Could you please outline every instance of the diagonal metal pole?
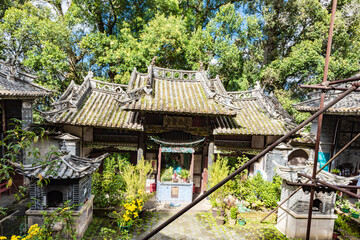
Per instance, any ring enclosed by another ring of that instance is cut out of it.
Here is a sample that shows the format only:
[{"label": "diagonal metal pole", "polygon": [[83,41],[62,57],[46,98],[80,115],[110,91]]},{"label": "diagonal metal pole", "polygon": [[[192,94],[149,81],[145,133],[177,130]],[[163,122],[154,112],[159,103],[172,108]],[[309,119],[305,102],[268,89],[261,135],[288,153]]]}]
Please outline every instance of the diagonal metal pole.
[{"label": "diagonal metal pole", "polygon": [[[328,38],[326,55],[324,71],[323,80],[323,84],[327,83],[328,70],[331,50],[333,31],[336,12],[337,0],[333,0],[330,25]],[[318,156],[320,144],[320,141],[322,125],[323,115],[321,114],[318,119],[317,133],[316,140],[315,149],[314,164],[313,168],[312,177],[314,180],[316,177],[316,173],[318,160]],[[314,194],[314,187],[311,187],[311,190],[309,204],[308,218],[306,236],[306,240],[310,239],[311,224],[312,218],[312,213]],[[325,90],[322,90],[319,109],[322,109],[324,105],[325,99]]]},{"label": "diagonal metal pole", "polygon": [[[315,173],[317,174],[319,173],[327,166],[335,159],[345,150],[355,141],[360,137],[360,133],[359,133],[338,152],[323,166]],[[286,202],[299,191],[302,187],[302,185],[295,190],[284,200],[280,203],[279,202],[278,206],[265,216],[260,222],[260,223],[264,221],[266,219],[272,214],[276,211]],[[307,180],[304,184],[306,184],[311,181],[309,180]]]},{"label": "diagonal metal pole", "polygon": [[329,108],[336,104],[339,101],[358,88],[359,84],[354,83],[348,90],[341,94],[336,98],[329,103],[323,108],[319,110],[310,117],[295,128],[269,146],[259,154],[243,165],[216,185],[200,196],[181,210],[147,234],[143,239],[147,240],[153,236],[162,229],[164,228],[179,217],[190,209],[208,196],[230,180],[240,173],[249,166],[257,161],[267,153],[277,146],[278,144],[282,142],[288,138],[293,134],[301,129],[313,120],[323,113]]}]

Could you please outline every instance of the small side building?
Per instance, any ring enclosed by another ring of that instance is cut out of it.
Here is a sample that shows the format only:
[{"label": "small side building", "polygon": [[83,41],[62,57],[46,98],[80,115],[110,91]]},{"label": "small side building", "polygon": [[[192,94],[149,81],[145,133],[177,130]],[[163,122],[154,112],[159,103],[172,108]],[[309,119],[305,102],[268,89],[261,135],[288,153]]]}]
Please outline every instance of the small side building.
[{"label": "small side building", "polygon": [[[78,157],[67,153],[67,154],[53,159],[50,163],[34,165],[24,165],[13,163],[17,167],[17,171],[22,175],[26,176],[30,181],[30,188],[31,208],[26,211],[29,226],[36,224],[42,225],[44,221],[44,213],[51,213],[54,209],[63,206],[66,201],[74,210],[73,214],[77,237],[81,239],[92,219],[93,211],[93,195],[91,195],[91,175],[100,165],[102,161],[107,155],[107,153],[94,159]],[[38,185],[37,182],[40,179],[46,179],[51,180],[46,184]],[[66,150],[65,144],[61,150]]]}]

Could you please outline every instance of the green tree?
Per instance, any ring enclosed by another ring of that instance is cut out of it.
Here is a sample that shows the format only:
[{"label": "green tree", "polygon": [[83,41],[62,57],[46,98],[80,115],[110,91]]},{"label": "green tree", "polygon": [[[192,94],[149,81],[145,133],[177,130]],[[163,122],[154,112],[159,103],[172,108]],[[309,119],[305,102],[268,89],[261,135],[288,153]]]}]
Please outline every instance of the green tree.
[{"label": "green tree", "polygon": [[5,39],[3,51],[7,57],[11,57],[19,63],[21,67],[39,76],[38,82],[52,89],[64,89],[72,79],[79,83],[82,79],[82,73],[85,66],[82,61],[84,56],[79,51],[77,44],[79,40],[78,36],[81,35],[76,29],[76,24],[81,21],[74,19],[70,10],[64,13],[60,4],[58,1],[48,1],[47,4],[34,5],[30,3],[26,3],[23,5],[15,5],[7,10],[0,25],[0,36]]}]

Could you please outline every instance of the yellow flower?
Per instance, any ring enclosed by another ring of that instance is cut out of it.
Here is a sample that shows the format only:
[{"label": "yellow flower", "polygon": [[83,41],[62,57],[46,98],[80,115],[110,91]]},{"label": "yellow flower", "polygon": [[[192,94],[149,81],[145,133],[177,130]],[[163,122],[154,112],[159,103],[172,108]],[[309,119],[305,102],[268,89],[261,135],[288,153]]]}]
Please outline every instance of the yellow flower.
[{"label": "yellow flower", "polygon": [[0,236],[0,240],[5,240],[8,239],[4,236]]},{"label": "yellow flower", "polygon": [[11,240],[17,240],[21,239],[21,236],[12,235]]},{"label": "yellow flower", "polygon": [[137,216],[138,218],[138,213],[136,211],[134,214],[135,219]]}]

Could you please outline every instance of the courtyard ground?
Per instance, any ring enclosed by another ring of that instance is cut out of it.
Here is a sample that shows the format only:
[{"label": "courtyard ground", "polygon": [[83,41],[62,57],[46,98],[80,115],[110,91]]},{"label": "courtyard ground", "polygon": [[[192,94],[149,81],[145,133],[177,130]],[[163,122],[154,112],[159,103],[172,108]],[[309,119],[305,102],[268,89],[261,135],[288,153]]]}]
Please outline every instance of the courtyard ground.
[{"label": "courtyard ground", "polygon": [[[218,226],[215,221],[210,212],[191,213],[186,213],[155,235],[152,239],[157,240],[166,240],[170,239],[185,240],[189,240],[202,239],[206,240],[221,239],[227,240],[234,239],[257,239],[288,239],[275,228],[274,226],[275,220],[275,215],[271,217],[269,221],[260,225],[259,220],[267,213],[244,213],[243,217],[247,219],[247,224],[244,226],[232,226],[226,225]],[[128,238],[136,240],[141,239],[149,232],[172,216],[175,213],[163,212],[147,212],[143,221],[139,226],[130,230]],[[84,239],[104,239],[104,236],[99,233],[102,227],[117,229],[118,227],[113,225],[108,219],[95,217],[84,237]],[[113,234],[113,239],[119,239],[119,233]]]}]

